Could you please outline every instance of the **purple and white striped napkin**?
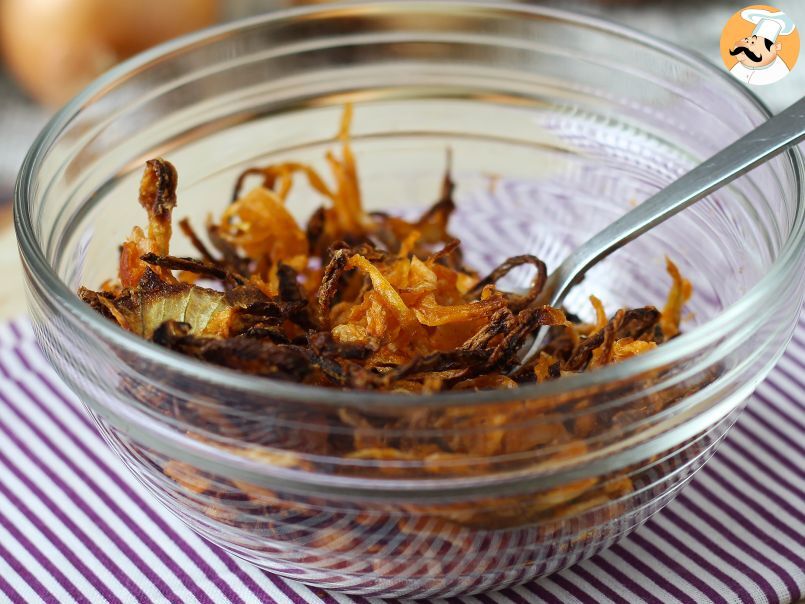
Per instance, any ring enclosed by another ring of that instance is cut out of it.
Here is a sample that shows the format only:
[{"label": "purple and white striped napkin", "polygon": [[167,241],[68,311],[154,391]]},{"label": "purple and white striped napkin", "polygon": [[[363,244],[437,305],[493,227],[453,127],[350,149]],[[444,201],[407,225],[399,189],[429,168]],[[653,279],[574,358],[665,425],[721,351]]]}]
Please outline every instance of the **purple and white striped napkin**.
[{"label": "purple and white striped napkin", "polygon": [[[235,559],[193,534],[149,496],[106,446],[73,394],[59,381],[37,348],[28,321],[0,324],[0,602],[155,602],[208,603],[295,602],[367,604],[368,599],[323,592],[261,571]],[[461,602],[491,604],[545,602],[795,602],[805,595],[805,311],[789,350],[755,396],[715,456],[674,502],[619,544],[592,559],[543,580],[492,594],[453,600]]]}]

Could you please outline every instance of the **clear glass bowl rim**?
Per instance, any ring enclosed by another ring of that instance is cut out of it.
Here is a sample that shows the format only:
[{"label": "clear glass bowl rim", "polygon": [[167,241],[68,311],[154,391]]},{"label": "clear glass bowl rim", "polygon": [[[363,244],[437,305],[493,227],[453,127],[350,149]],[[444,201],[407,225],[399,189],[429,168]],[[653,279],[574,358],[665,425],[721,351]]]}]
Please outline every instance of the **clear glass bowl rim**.
[{"label": "clear glass bowl rim", "polygon": [[[800,270],[798,260],[805,250],[805,167],[801,153],[796,147],[785,154],[794,175],[797,207],[790,233],[768,273],[745,294],[716,317],[650,352],[604,368],[546,383],[522,386],[516,389],[418,395],[336,390],[323,387],[287,383],[249,375],[191,359],[145,340],[114,325],[86,305],[59,277],[46,258],[36,238],[29,210],[31,195],[42,159],[61,133],[81,110],[129,74],[172,54],[212,41],[221,36],[272,22],[307,20],[348,13],[388,16],[427,12],[457,16],[482,12],[510,18],[548,18],[622,37],[633,43],[664,52],[674,50],[671,44],[638,31],[602,18],[553,8],[518,4],[468,0],[385,0],[378,2],[352,2],[335,5],[314,5],[283,10],[212,27],[180,37],[152,48],[120,64],[98,78],[55,114],[37,137],[25,158],[18,175],[13,206],[14,221],[21,257],[30,270],[30,278],[44,288],[72,322],[79,322],[122,350],[208,383],[216,383],[251,394],[317,404],[356,407],[382,402],[389,406],[443,406],[510,402],[567,394],[613,382],[621,382],[656,368],[670,365],[728,334],[734,326],[753,316],[766,298],[772,298],[793,271]],[[765,105],[744,85],[694,52],[674,59],[705,72],[741,93],[765,118],[771,115]]]}]

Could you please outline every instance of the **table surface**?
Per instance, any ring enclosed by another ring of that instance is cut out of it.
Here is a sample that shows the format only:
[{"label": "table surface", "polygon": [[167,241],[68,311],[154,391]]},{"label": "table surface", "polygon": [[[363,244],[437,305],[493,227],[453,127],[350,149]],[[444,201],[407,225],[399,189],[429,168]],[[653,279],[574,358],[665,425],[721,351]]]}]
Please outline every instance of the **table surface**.
[{"label": "table surface", "polygon": [[[540,3],[600,15],[678,44],[681,52],[694,50],[716,64],[721,65],[719,50],[720,31],[727,19],[742,3],[731,0],[663,0],[651,2],[636,0],[611,0],[607,2],[596,2],[592,0],[553,0]],[[3,278],[3,286],[0,290],[0,320],[22,315],[25,311],[22,278],[11,221],[9,201],[16,172],[28,147],[48,118],[48,113],[30,102],[0,70],[0,274]],[[805,88],[805,58],[783,81],[771,86],[752,88],[773,111],[779,111],[801,96]],[[280,6],[291,3],[291,0],[275,0],[271,3],[255,0],[239,0],[227,8],[224,16],[228,19],[265,10],[266,4]],[[805,3],[801,0],[776,0],[775,6],[791,15],[795,22],[805,25]]]}]

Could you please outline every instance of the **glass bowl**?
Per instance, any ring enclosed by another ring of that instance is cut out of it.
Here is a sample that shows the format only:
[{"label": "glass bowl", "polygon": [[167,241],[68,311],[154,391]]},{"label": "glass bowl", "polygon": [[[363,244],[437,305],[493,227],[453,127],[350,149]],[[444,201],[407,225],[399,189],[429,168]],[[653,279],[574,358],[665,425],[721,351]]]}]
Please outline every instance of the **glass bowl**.
[{"label": "glass bowl", "polygon": [[[594,270],[566,302],[570,310],[590,318],[586,296],[595,292],[611,312],[620,306],[661,305],[668,287],[663,258],[670,255],[695,286],[683,335],[652,352],[590,373],[519,389],[414,396],[330,390],[251,377],[187,359],[124,332],[77,300],[78,285],[96,287],[115,270],[117,246],[145,217],[135,198],[143,161],[159,154],[176,164],[180,176],[178,217],[189,216],[198,224],[225,205],[237,174],[248,166],[289,158],[320,165],[324,150],[332,146],[342,104],[355,103],[354,146],[367,208],[413,215],[434,201],[448,145],[453,151],[458,209],[450,229],[465,241],[468,262],[481,271],[511,254],[536,253],[552,267],[592,233],[767,117],[764,107],[726,73],[660,42],[603,21],[544,8],[480,3],[407,1],[298,9],[208,30],[149,51],[106,74],[61,111],[37,139],[22,168],[15,201],[15,220],[37,338],[56,370],[85,403],[113,448],[148,489],[199,534],[261,567],[312,585],[369,595],[417,597],[469,594],[525,581],[561,569],[619,540],[673,498],[712,453],[748,397],[782,352],[794,328],[803,295],[803,163],[796,149],[763,165],[621,250]],[[301,220],[315,209],[311,194],[299,188],[289,205]]]}]

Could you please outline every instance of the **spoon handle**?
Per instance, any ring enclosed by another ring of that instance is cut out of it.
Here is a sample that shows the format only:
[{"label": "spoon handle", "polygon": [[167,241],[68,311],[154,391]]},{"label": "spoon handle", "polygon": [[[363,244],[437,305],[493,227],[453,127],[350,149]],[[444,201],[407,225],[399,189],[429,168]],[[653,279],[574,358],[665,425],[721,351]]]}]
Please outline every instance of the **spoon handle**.
[{"label": "spoon handle", "polygon": [[630,211],[599,232],[578,248],[552,273],[541,297],[548,304],[554,306],[560,304],[571,287],[579,282],[590,268],[611,253],[667,219],[758,165],[801,141],[805,138],[805,96],[785,110],[765,122]]}]

